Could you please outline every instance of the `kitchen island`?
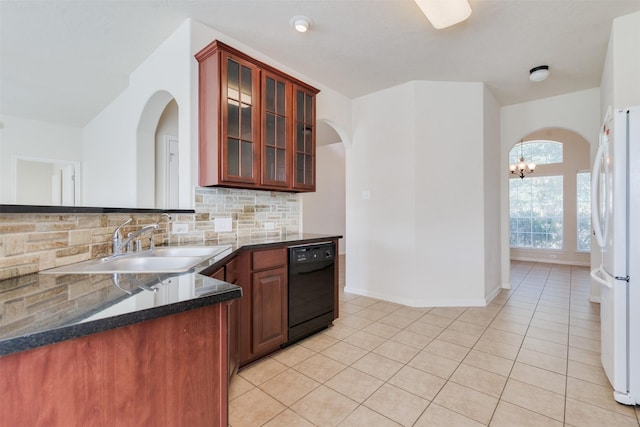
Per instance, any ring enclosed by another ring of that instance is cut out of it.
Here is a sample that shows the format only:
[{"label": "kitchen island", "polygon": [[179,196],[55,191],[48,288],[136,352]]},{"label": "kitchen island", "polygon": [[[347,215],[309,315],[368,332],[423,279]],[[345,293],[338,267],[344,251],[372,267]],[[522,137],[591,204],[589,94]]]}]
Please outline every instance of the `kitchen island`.
[{"label": "kitchen island", "polygon": [[0,425],[188,425],[227,426],[229,315],[234,301],[242,295],[241,287],[208,277],[241,251],[323,240],[328,236],[296,235],[283,238],[236,241],[226,253],[199,265],[191,272],[180,274],[75,274],[57,275],[35,274],[0,281],[0,415]]}]

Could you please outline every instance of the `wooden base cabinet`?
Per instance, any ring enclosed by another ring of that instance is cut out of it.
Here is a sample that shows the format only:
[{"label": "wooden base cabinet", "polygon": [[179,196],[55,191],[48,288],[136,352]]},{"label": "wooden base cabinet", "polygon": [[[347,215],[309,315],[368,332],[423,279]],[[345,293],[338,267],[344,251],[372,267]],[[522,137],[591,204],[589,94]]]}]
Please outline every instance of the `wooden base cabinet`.
[{"label": "wooden base cabinet", "polygon": [[222,303],[188,311],[0,357],[0,425],[13,426],[224,426],[228,425],[227,331],[228,303]]},{"label": "wooden base cabinet", "polygon": [[238,283],[243,289],[243,298],[239,301],[240,349],[240,366],[245,365],[263,356],[279,349],[281,345],[287,341],[288,326],[287,287],[287,248],[284,246],[272,249],[248,251],[241,254],[240,262],[244,273]]}]

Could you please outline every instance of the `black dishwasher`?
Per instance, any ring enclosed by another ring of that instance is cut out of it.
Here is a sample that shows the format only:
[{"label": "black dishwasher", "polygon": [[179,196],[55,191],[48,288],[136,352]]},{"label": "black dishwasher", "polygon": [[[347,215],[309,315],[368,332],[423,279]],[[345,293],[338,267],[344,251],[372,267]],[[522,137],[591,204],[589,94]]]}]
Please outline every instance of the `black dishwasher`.
[{"label": "black dishwasher", "polygon": [[335,245],[332,241],[324,243],[293,246],[289,248],[288,293],[288,345],[329,326],[334,319],[335,297]]}]

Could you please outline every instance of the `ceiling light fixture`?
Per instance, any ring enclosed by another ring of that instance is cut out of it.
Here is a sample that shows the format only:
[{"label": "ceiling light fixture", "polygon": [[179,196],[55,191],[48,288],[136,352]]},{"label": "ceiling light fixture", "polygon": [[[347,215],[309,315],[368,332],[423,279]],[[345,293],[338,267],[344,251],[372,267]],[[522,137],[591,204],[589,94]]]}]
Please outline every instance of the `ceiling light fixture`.
[{"label": "ceiling light fixture", "polygon": [[414,0],[426,17],[436,29],[442,29],[454,25],[467,19],[471,13],[471,9],[467,0]]},{"label": "ceiling light fixture", "polygon": [[309,30],[309,29],[311,25],[309,18],[305,16],[295,16],[290,19],[290,25],[297,31],[303,33]]},{"label": "ceiling light fixture", "polygon": [[536,164],[532,162],[527,163],[523,155],[523,141],[521,140],[520,144],[520,148],[521,154],[518,162],[510,165],[509,169],[512,174],[516,174],[518,172],[521,179],[524,179],[525,173],[533,173],[536,167]]},{"label": "ceiling light fixture", "polygon": [[530,69],[530,74],[529,79],[534,82],[540,82],[546,80],[549,76],[550,74],[548,65],[541,65]]}]

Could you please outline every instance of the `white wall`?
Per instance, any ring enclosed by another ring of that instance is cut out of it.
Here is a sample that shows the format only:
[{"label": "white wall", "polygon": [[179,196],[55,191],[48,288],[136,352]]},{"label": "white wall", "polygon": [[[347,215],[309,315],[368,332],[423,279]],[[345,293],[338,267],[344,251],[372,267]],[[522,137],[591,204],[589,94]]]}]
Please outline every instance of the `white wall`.
[{"label": "white wall", "polygon": [[[140,120],[149,100],[158,92],[167,92],[175,99],[179,107],[179,122],[185,125],[179,127],[181,160],[180,171],[190,171],[191,141],[193,137],[189,124],[192,119],[191,104],[192,93],[190,35],[190,21],[186,21],[173,35],[160,45],[140,67],[130,76],[129,87],[86,126],[83,130],[83,160],[87,167],[84,183],[84,203],[88,205],[130,207],[153,207],[153,197],[140,202],[138,192],[139,164],[148,165],[150,169],[143,175],[152,175],[148,178],[153,182],[153,172],[154,156],[153,151],[148,153],[148,159],[138,159],[137,143]],[[193,208],[193,195],[190,178],[180,185],[180,207]],[[146,139],[154,140],[154,129]],[[158,114],[158,119],[162,111],[163,105]],[[152,151],[153,142],[150,145]]]},{"label": "white wall", "polygon": [[[302,209],[303,213],[302,228],[305,233],[336,234],[346,236],[345,176],[345,145],[341,142],[317,146],[316,155],[317,168],[316,179],[316,192],[302,194]],[[339,253],[344,254],[346,250],[345,238],[339,240]]]},{"label": "white wall", "polygon": [[[74,161],[80,161],[82,149],[81,140],[81,129],[73,127],[26,119],[8,115],[1,115],[0,120],[1,125],[0,130],[0,204],[12,204],[16,203],[15,192],[15,183],[14,156],[42,159]],[[50,181],[46,185],[50,189]]]},{"label": "white wall", "polygon": [[[483,187],[484,177],[484,85],[479,83],[421,82],[408,83],[355,99],[353,105],[353,146],[347,150],[347,291],[416,306],[485,305],[486,290],[497,288],[498,282],[485,285],[485,211],[497,215],[500,206],[486,206]],[[494,111],[494,119],[487,122],[496,126]],[[363,198],[363,192],[368,192],[369,199]]]},{"label": "white wall", "polygon": [[501,224],[499,215],[501,204],[500,182],[502,167],[500,156],[500,106],[491,92],[485,86],[484,91],[484,122],[483,126],[484,150],[483,156],[484,178],[483,186],[484,196],[484,242],[485,264],[485,296],[490,299],[497,294],[502,286],[501,269],[501,247],[500,236]]},{"label": "white wall", "polygon": [[509,237],[508,178],[506,174],[508,162],[508,154],[515,143],[534,131],[546,128],[563,128],[574,131],[587,140],[592,147],[598,143],[598,131],[600,124],[600,93],[598,87],[565,95],[547,98],[530,102],[502,107],[500,120],[501,126],[501,135],[500,164],[505,172],[500,182],[501,192],[501,199],[504,203],[501,208],[502,238],[502,273],[503,287],[509,287],[509,273],[510,259]]}]

